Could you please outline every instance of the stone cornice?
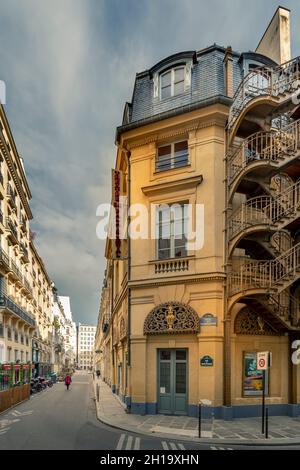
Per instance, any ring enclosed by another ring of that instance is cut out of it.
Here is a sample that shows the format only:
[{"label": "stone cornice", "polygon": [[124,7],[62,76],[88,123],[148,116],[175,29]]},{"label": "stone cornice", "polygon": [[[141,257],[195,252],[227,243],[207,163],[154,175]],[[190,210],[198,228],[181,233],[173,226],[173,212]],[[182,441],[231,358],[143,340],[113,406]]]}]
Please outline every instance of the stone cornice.
[{"label": "stone cornice", "polygon": [[174,138],[175,139],[179,137],[183,136],[191,132],[206,128],[215,126],[219,126],[224,127],[224,122],[220,119],[211,119],[206,121],[198,119],[191,122],[183,123],[180,126],[176,125],[173,129],[163,132],[158,132],[147,134],[142,137],[138,138],[138,137],[131,141],[128,138],[127,145],[128,149],[132,150],[139,147],[160,141]]},{"label": "stone cornice", "polygon": [[207,282],[222,281],[222,282],[226,279],[226,275],[222,273],[216,273],[215,275],[213,274],[209,275],[209,274],[201,276],[201,275],[191,277],[185,276],[181,276],[179,279],[177,276],[173,279],[169,277],[168,280],[164,277],[160,279],[159,278],[151,279],[145,279],[138,281],[133,280],[129,282],[128,287],[133,288],[141,288],[156,287],[180,284],[191,284],[203,282]]},{"label": "stone cornice", "polygon": [[7,145],[4,138],[2,133],[0,133],[0,148],[8,167],[13,179],[24,208],[29,219],[30,221],[33,217],[28,201],[21,184],[20,179],[16,172],[13,162],[12,156],[8,150]]},{"label": "stone cornice", "polygon": [[147,186],[141,188],[143,192],[146,196],[151,196],[155,195],[159,193],[160,194],[176,190],[177,191],[184,190],[192,188],[196,188],[198,185],[202,183],[203,179],[203,175],[199,175],[191,177],[184,178],[166,182],[162,182],[155,184]]}]

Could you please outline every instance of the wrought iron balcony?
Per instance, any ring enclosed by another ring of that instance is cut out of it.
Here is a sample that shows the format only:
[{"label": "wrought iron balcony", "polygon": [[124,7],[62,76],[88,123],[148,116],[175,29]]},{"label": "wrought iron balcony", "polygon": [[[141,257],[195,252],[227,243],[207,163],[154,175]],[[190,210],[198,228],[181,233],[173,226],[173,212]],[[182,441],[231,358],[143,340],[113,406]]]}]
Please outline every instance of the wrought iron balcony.
[{"label": "wrought iron balcony", "polygon": [[11,185],[8,182],[7,187],[7,195],[8,201],[13,208],[16,208],[16,196],[14,191]]},{"label": "wrought iron balcony", "polygon": [[29,255],[28,250],[24,244],[22,243],[20,243],[20,246],[23,260],[26,262],[29,262]]},{"label": "wrought iron balcony", "polygon": [[19,318],[23,320],[30,325],[34,327],[36,326],[36,323],[34,318],[31,314],[20,307],[6,295],[1,295],[0,298],[0,308],[8,310],[12,312],[18,316]]},{"label": "wrought iron balcony", "polygon": [[252,100],[259,97],[266,96],[277,99],[290,93],[294,94],[299,87],[300,67],[300,56],[291,61],[274,68],[265,66],[259,67],[249,72],[242,81],[235,94],[229,116],[228,126],[230,132],[243,111]]},{"label": "wrought iron balcony", "polygon": [[21,214],[19,221],[21,229],[24,232],[28,231],[27,230],[26,220],[24,216],[22,215]]},{"label": "wrought iron balcony", "polygon": [[300,136],[300,120],[298,120],[277,131],[263,132],[256,133],[245,139],[239,147],[231,149],[227,155],[227,164],[228,184],[231,189],[238,184],[239,179],[245,175],[256,171],[259,177],[264,172],[270,174],[279,171],[290,163],[299,156]]},{"label": "wrought iron balcony", "polygon": [[31,287],[30,284],[27,279],[26,280],[24,276],[23,279],[23,284],[25,288],[27,291],[28,292],[32,295],[32,291],[33,292]]},{"label": "wrought iron balcony", "polygon": [[19,268],[17,266],[15,262],[11,259],[10,260],[10,269],[12,273],[16,276],[16,278],[22,282],[23,281],[23,277],[21,272]]},{"label": "wrought iron balcony", "polygon": [[19,240],[18,239],[18,232],[16,227],[14,223],[10,217],[7,217],[6,223],[6,227],[9,231],[10,232],[9,235],[14,244],[18,244]]},{"label": "wrought iron balcony", "polygon": [[9,270],[10,267],[9,258],[5,251],[1,248],[0,249],[0,264],[8,270]]}]

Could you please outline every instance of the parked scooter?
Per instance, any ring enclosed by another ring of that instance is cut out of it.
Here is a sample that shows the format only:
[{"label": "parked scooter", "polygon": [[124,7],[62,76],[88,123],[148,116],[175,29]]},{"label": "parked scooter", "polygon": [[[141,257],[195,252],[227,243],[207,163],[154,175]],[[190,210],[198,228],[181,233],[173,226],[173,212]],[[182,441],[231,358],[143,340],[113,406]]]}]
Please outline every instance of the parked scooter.
[{"label": "parked scooter", "polygon": [[31,379],[30,384],[30,393],[33,394],[40,392],[42,390],[42,386],[38,378],[34,378],[36,379]]}]

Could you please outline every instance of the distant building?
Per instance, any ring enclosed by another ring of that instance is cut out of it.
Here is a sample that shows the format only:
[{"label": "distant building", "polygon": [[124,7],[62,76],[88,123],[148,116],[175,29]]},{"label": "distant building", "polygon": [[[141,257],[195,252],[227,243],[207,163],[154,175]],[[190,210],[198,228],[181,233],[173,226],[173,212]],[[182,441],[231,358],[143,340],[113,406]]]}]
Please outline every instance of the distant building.
[{"label": "distant building", "polygon": [[93,367],[94,349],[96,329],[96,326],[88,325],[79,323],[77,329],[77,341],[78,361],[77,359],[78,364],[78,368],[86,370],[91,370]]}]

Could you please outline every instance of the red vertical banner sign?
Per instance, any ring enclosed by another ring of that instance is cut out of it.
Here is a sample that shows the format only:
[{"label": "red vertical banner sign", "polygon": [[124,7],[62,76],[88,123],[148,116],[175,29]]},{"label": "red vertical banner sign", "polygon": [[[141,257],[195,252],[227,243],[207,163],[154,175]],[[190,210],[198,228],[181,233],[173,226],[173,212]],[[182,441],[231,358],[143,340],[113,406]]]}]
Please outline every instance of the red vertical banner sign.
[{"label": "red vertical banner sign", "polygon": [[119,170],[112,170],[112,204],[114,212],[113,216],[111,220],[113,222],[112,233],[113,244],[112,257],[114,259],[126,259],[127,255],[126,250],[127,226],[127,206],[126,183],[126,177],[125,173]]}]

